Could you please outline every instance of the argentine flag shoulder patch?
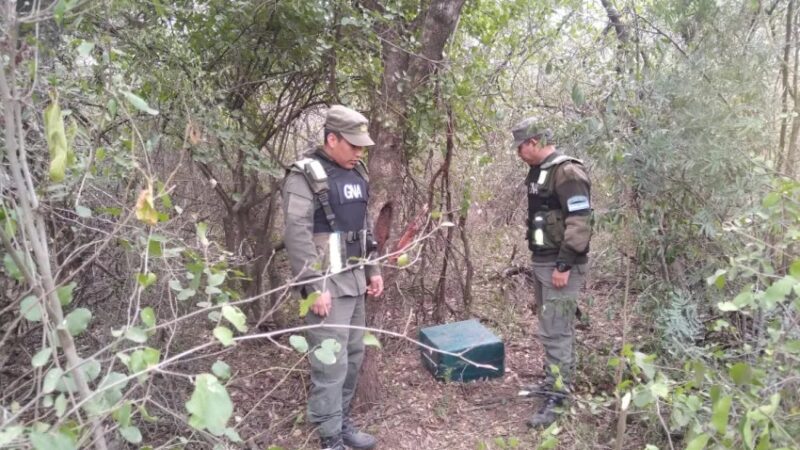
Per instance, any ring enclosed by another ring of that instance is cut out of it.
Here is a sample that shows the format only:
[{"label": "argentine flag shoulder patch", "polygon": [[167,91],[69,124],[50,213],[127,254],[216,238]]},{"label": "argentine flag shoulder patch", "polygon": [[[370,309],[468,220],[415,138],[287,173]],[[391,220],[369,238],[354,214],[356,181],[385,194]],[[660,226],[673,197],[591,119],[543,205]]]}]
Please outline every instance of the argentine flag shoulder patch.
[{"label": "argentine flag shoulder patch", "polygon": [[579,195],[571,197],[567,200],[567,208],[568,212],[573,212],[586,210],[590,209],[590,202],[588,197],[584,195]]}]

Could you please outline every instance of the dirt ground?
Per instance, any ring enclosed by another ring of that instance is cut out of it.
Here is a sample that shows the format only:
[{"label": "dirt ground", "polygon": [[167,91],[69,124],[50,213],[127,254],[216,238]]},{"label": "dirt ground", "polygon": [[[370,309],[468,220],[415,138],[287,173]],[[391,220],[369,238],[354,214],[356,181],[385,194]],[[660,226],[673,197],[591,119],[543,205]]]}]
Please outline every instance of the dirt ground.
[{"label": "dirt ground", "polygon": [[[536,381],[541,374],[543,355],[541,346],[536,341],[537,319],[528,306],[519,301],[506,306],[506,313],[514,321],[503,323],[483,321],[485,325],[503,338],[506,346],[506,374],[501,378],[464,383],[436,381],[422,366],[418,349],[410,342],[385,338],[378,369],[384,394],[379,404],[368,407],[359,404],[354,415],[356,423],[378,437],[380,450],[502,449],[507,448],[534,449],[543,441],[542,432],[528,429],[525,422],[542,400],[517,395],[522,386]],[[248,343],[224,357],[236,375],[229,388],[236,410],[237,429],[250,448],[267,449],[274,445],[286,449],[318,449],[318,442],[311,426],[306,422],[305,411],[309,380],[307,362],[294,352],[271,345]],[[559,424],[556,448],[609,448],[615,424],[610,423],[613,405],[608,396],[612,389],[613,370],[607,366],[609,352],[619,348],[621,328],[616,301],[599,295],[599,286],[586,292],[581,308],[590,319],[589,326],[578,330],[579,371],[575,397],[568,414]],[[505,307],[485,305],[486,317],[499,317],[491,308]],[[280,367],[265,369],[266,361],[281,361]],[[643,448],[640,444],[626,442],[625,448]],[[418,329],[414,329],[408,335],[416,338]]]}]

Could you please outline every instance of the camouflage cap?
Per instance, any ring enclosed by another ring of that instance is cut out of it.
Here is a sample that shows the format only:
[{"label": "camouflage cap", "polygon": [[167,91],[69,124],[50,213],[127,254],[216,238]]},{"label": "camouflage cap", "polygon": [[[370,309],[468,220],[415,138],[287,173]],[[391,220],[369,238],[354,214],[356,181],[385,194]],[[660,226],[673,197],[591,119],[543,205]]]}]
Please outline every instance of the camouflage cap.
[{"label": "camouflage cap", "polygon": [[326,129],[340,133],[350,144],[361,147],[375,145],[368,133],[368,121],[365,116],[356,111],[341,105],[334,105],[327,112],[325,124]]},{"label": "camouflage cap", "polygon": [[552,131],[543,124],[541,120],[535,117],[528,117],[512,127],[512,133],[514,141],[513,148],[515,152],[522,143],[531,138],[539,136],[543,136],[546,141],[550,141],[552,137]]}]

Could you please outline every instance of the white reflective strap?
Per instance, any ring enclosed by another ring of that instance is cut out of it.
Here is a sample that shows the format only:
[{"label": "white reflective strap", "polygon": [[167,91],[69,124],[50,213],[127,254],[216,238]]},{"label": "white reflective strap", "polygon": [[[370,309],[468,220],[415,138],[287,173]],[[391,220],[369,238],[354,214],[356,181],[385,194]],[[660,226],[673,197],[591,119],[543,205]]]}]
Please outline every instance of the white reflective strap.
[{"label": "white reflective strap", "polygon": [[340,233],[334,232],[330,234],[328,242],[329,246],[329,266],[333,274],[338,273],[342,271],[341,239]]},{"label": "white reflective strap", "polygon": [[543,185],[545,182],[547,178],[548,172],[548,170],[541,170],[537,182],[538,185]]}]

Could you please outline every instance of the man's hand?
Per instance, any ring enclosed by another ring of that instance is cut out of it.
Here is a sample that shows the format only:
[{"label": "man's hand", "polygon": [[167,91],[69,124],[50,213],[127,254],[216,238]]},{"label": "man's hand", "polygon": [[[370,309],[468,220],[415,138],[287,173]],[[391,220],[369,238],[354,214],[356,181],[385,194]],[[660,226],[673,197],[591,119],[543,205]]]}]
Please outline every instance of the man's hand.
[{"label": "man's hand", "polygon": [[567,286],[569,279],[570,271],[560,272],[554,268],[552,276],[552,283],[555,288],[559,289]]},{"label": "man's hand", "polygon": [[311,306],[310,310],[316,314],[322,317],[326,317],[329,313],[331,309],[332,305],[331,296],[330,291],[324,291],[316,300]]},{"label": "man's hand", "polygon": [[381,275],[375,275],[370,277],[367,289],[367,294],[374,297],[378,297],[381,296],[384,290],[384,286],[383,279]]}]

